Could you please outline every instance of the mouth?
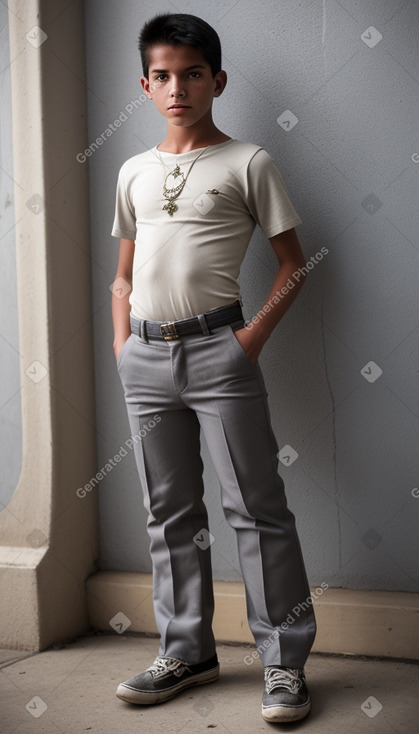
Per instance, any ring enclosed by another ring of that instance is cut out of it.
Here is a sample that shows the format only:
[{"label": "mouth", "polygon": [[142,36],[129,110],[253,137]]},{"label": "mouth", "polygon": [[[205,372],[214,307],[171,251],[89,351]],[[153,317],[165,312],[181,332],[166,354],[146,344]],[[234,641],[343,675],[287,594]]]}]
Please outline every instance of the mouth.
[{"label": "mouth", "polygon": [[168,108],[169,110],[174,109],[174,110],[181,109],[190,109],[190,106],[185,105],[181,104],[174,104]]}]

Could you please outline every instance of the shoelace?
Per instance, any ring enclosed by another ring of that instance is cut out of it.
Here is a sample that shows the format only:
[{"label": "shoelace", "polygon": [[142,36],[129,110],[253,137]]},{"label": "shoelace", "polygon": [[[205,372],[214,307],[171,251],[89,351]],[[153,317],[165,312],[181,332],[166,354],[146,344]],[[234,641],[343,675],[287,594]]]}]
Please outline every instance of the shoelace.
[{"label": "shoelace", "polygon": [[153,679],[169,672],[173,672],[174,674],[178,674],[182,673],[185,669],[189,672],[191,672],[188,666],[185,662],[175,658],[158,656],[155,660],[153,664],[147,670],[153,674]]},{"label": "shoelace", "polygon": [[297,669],[286,668],[282,669],[275,667],[267,667],[265,670],[265,680],[267,693],[270,694],[272,690],[278,687],[285,688],[293,694],[297,694],[301,688],[303,680],[301,672]]}]

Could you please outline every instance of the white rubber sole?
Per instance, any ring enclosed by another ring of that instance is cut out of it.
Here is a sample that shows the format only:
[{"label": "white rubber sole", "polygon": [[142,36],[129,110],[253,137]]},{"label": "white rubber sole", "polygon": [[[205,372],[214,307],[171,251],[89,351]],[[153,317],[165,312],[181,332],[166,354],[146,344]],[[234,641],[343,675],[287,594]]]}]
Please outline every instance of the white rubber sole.
[{"label": "white rubber sole", "polygon": [[264,707],[262,704],[262,716],[265,721],[272,723],[284,723],[297,721],[306,717],[311,709],[311,703],[309,700],[306,704],[298,707],[284,706],[276,706]]},{"label": "white rubber sole", "polygon": [[183,690],[196,685],[200,685],[216,681],[219,677],[219,666],[216,668],[197,674],[182,682],[165,690],[153,692],[137,690],[128,686],[124,682],[117,687],[116,695],[122,700],[129,703],[145,705],[150,705],[164,702],[171,699]]}]

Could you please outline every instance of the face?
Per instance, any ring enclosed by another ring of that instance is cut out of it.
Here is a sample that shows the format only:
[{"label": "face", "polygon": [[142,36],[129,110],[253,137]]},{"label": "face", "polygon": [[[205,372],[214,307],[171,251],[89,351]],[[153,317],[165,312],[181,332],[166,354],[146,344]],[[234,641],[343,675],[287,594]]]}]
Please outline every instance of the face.
[{"label": "face", "polygon": [[213,99],[221,94],[226,84],[226,74],[222,70],[213,78],[210,65],[204,59],[200,50],[186,45],[168,45],[164,44],[152,47],[150,52],[149,75],[148,79],[142,76],[141,83],[148,97],[152,99],[158,110],[167,120],[169,124],[180,126],[190,126],[207,116],[211,116]]}]

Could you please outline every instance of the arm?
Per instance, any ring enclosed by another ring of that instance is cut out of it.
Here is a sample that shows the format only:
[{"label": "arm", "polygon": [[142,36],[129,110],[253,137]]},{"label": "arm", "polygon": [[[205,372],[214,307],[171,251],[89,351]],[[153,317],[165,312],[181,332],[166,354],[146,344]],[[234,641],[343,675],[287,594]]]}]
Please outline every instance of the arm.
[{"label": "arm", "polygon": [[[279,263],[279,268],[268,296],[264,304],[258,313],[247,326],[234,332],[237,338],[252,363],[255,364],[265,343],[280,320],[289,308],[296,297],[302,286],[306,276],[300,271],[298,280],[292,275],[305,265],[305,259],[294,229],[290,229],[269,239]],[[294,283],[294,287],[289,289],[286,285],[289,279]]]},{"label": "arm", "polygon": [[[118,358],[121,348],[131,334],[129,318],[130,308],[129,298],[132,288],[132,272],[134,252],[134,241],[127,239],[120,239],[120,244],[118,264],[115,279],[121,278],[129,285],[129,289],[125,295],[118,297],[118,282],[112,290],[112,296],[111,300],[114,335],[113,347],[116,359]],[[123,283],[120,284],[125,287]]]}]

